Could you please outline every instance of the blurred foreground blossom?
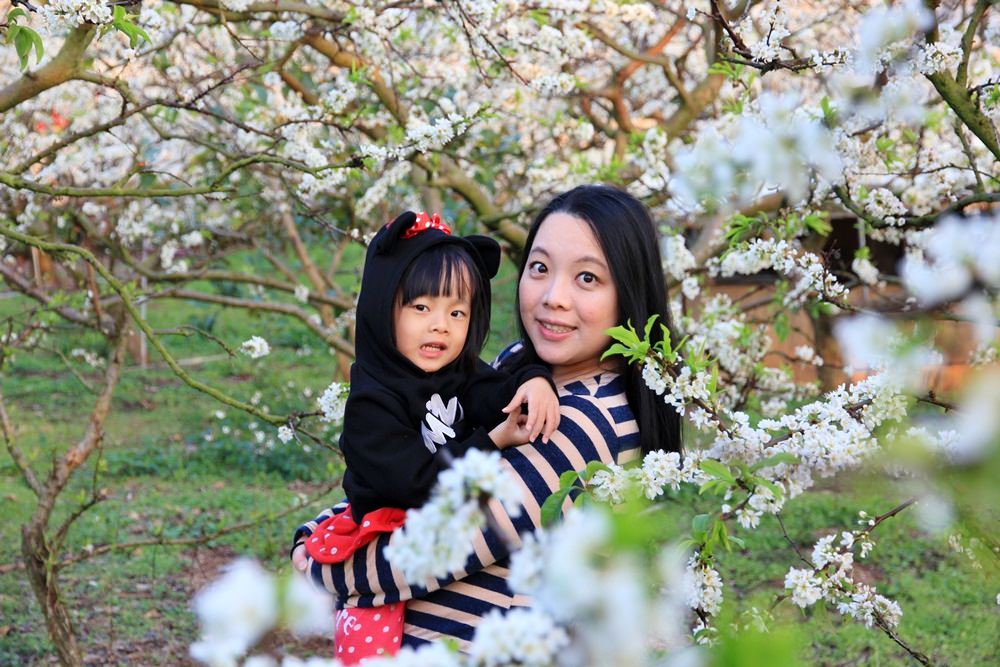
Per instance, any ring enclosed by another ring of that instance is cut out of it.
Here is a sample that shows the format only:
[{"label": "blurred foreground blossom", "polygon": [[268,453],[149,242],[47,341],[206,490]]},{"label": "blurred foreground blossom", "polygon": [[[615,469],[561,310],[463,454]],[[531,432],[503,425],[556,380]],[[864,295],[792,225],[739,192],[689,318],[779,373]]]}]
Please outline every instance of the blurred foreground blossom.
[{"label": "blurred foreground blossom", "polygon": [[489,497],[500,501],[510,516],[518,516],[521,511],[521,489],[502,464],[499,452],[483,452],[472,448],[464,457],[454,461],[451,467],[442,471],[431,497],[424,506],[407,511],[405,528],[395,532],[386,550],[386,556],[404,575],[408,581],[418,583],[432,577],[440,577],[463,566],[472,548],[473,540],[486,521],[482,505]]},{"label": "blurred foreground blossom", "polygon": [[904,286],[923,304],[931,306],[960,297],[977,281],[982,285],[995,288],[1000,287],[1000,216],[962,220],[948,217],[933,227],[915,236],[909,251],[899,267]]},{"label": "blurred foreground blossom", "polygon": [[[241,658],[270,631],[277,627],[286,627],[299,636],[318,635],[333,636],[333,606],[331,597],[318,591],[301,577],[295,576],[281,582],[252,559],[239,559],[230,564],[223,575],[198,593],[193,602],[201,629],[200,639],[189,647],[192,658],[212,667],[235,667]],[[244,665],[261,665],[274,664],[268,656],[253,656]],[[321,664],[335,665],[332,661]]]}]

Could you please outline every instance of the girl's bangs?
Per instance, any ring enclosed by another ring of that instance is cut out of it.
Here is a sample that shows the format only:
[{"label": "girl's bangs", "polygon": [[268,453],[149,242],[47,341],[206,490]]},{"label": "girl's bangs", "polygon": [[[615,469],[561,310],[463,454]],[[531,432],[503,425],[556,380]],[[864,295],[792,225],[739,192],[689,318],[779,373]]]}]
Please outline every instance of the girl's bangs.
[{"label": "girl's bangs", "polygon": [[462,247],[452,244],[436,246],[415,258],[402,277],[399,291],[401,303],[405,304],[423,296],[435,297],[453,295],[471,300],[474,294],[473,279],[474,268],[471,257]]}]

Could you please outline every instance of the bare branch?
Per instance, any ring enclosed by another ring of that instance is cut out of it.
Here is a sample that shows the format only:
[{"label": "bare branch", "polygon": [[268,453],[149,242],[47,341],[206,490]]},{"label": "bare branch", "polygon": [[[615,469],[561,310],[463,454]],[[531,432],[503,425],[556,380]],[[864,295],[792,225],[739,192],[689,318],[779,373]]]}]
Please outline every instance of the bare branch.
[{"label": "bare branch", "polygon": [[14,430],[7,411],[5,402],[2,394],[0,394],[0,426],[8,452],[29,488],[33,491],[36,497],[40,497],[43,492],[43,488],[23,454],[16,444]]}]

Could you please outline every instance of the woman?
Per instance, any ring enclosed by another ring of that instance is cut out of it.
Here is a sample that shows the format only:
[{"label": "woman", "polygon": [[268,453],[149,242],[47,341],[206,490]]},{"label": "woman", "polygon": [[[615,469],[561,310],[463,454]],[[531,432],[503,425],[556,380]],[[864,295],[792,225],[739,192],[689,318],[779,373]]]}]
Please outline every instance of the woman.
[{"label": "woman", "polygon": [[654,225],[645,207],[631,195],[609,186],[582,185],[554,198],[538,215],[530,228],[520,268],[517,303],[522,341],[500,354],[500,364],[547,363],[559,390],[561,425],[547,444],[528,444],[503,451],[504,466],[523,484],[524,512],[517,518],[508,517],[497,502],[491,503],[494,529],[479,534],[465,568],[427,588],[408,586],[381,554],[390,537],[386,534],[344,563],[332,566],[306,561],[302,542],[321,521],[337,510],[331,508],[296,532],[293,561],[348,606],[368,606],[408,600],[403,645],[415,646],[429,640],[451,637],[466,649],[479,620],[493,609],[505,610],[528,603],[511,592],[506,583],[509,546],[521,544],[517,536],[538,527],[541,503],[558,487],[561,472],[583,469],[592,460],[623,463],[655,449],[680,451],[680,422],[676,413],[643,384],[639,368],[623,364],[620,356],[601,361],[602,353],[612,344],[606,329],[629,322],[640,327],[655,313],[667,325],[666,294]]}]

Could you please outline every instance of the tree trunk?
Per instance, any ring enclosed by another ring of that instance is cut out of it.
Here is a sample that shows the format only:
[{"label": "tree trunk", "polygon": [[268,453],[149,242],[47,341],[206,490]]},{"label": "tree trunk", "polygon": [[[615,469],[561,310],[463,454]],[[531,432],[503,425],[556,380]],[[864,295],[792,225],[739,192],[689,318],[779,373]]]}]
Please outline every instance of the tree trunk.
[{"label": "tree trunk", "polygon": [[46,621],[48,633],[54,644],[61,664],[65,667],[79,667],[83,666],[82,657],[75,636],[69,613],[59,594],[57,575],[49,560],[49,551],[45,541],[42,526],[26,524],[22,526],[22,553],[29,579]]},{"label": "tree trunk", "polygon": [[816,351],[824,360],[823,366],[816,368],[821,391],[826,392],[831,390],[843,383],[850,380],[841,369],[843,368],[843,359],[839,345],[833,333],[833,318],[827,315],[820,315],[813,320],[814,334],[814,347]]}]

